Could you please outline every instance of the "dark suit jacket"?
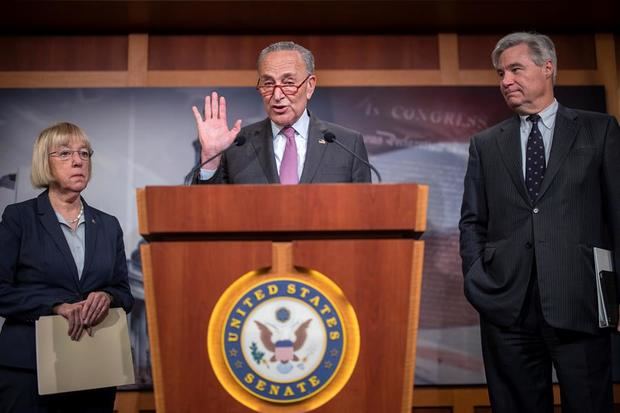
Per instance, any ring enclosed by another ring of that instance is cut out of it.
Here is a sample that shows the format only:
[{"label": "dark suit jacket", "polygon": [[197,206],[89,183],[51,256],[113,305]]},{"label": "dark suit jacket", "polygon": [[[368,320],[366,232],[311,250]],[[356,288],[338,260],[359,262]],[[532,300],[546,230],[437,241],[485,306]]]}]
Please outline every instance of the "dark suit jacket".
[{"label": "dark suit jacket", "polygon": [[[335,143],[318,143],[326,131],[332,132],[340,143],[367,161],[367,154],[362,135],[357,132],[329,122],[321,121],[310,113],[310,119],[306,157],[300,183],[370,182],[370,169],[364,164]],[[273,149],[273,135],[269,119],[246,126],[240,130],[239,136],[245,136],[247,140],[244,145],[230,148],[222,157],[220,166],[213,177],[206,181],[198,181],[198,183],[271,184],[280,182]]]},{"label": "dark suit jacket", "polygon": [[594,333],[598,331],[597,301],[592,247],[596,246],[613,250],[615,267],[620,263],[620,130],[614,118],[604,114],[569,109],[559,105],[550,156],[538,199],[531,203],[526,191],[523,176],[518,115],[474,136],[470,145],[460,224],[460,249],[463,265],[465,296],[487,321],[506,327],[515,323],[522,307],[535,262],[543,314],[549,324],[558,328]]},{"label": "dark suit jacket", "polygon": [[0,365],[32,369],[36,368],[34,320],[42,316],[51,315],[53,306],[62,303],[72,303],[84,300],[91,291],[105,291],[113,297],[112,306],[124,308],[127,312],[131,310],[133,299],[129,289],[122,231],[116,218],[89,206],[83,199],[85,222],[85,259],[82,277],[78,278],[77,268],[46,191],[36,198],[21,203],[10,205],[5,209],[0,227],[0,315],[7,319],[0,333]]}]

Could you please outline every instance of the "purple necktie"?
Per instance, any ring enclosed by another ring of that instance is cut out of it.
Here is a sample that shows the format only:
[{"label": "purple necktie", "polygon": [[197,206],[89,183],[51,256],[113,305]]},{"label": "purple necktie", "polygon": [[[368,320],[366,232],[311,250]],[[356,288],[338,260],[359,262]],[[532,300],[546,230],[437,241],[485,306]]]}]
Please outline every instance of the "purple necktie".
[{"label": "purple necktie", "polygon": [[281,132],[286,138],[286,144],[280,167],[280,184],[298,184],[299,180],[298,175],[298,170],[297,149],[295,139],[295,131],[292,127],[288,126],[281,130]]}]

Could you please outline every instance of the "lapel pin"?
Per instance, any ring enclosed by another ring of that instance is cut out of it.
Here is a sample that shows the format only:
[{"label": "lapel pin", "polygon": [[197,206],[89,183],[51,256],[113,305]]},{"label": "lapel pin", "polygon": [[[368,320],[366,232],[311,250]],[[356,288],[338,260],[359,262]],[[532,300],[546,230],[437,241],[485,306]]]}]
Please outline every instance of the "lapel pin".
[{"label": "lapel pin", "polygon": [[317,141],[321,144],[326,144],[326,141],[324,139],[320,139]]}]

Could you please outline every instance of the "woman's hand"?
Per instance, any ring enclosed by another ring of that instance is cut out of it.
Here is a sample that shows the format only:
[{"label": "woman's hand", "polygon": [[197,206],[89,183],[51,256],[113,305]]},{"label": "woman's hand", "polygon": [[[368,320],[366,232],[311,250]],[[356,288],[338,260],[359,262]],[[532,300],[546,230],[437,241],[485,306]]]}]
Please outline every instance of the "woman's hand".
[{"label": "woman's hand", "polygon": [[53,308],[54,313],[62,316],[67,320],[69,325],[68,330],[68,335],[75,341],[79,340],[83,332],[85,327],[82,321],[83,302],[73,304],[65,303],[58,305]]},{"label": "woman's hand", "polygon": [[104,320],[108,313],[112,300],[111,295],[106,292],[99,291],[89,293],[85,301],[80,302],[83,306],[81,313],[82,318],[81,320],[84,325],[89,328],[88,334],[91,335],[90,327],[96,326],[102,321]]}]

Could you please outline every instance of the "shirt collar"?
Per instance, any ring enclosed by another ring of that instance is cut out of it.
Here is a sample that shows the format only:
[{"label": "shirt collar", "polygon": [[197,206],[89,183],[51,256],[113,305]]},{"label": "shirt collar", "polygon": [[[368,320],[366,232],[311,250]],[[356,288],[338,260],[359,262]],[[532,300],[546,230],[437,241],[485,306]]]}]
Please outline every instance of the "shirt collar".
[{"label": "shirt collar", "polygon": [[[540,117],[539,125],[543,125],[547,129],[552,129],[554,124],[557,111],[559,105],[556,99],[554,98],[553,102],[548,106],[540,112],[538,114]],[[530,115],[520,115],[521,125],[525,125],[528,124],[527,117]]]},{"label": "shirt collar", "polygon": [[[310,119],[308,113],[306,109],[304,109],[303,113],[297,121],[291,126],[295,129],[296,135],[298,135],[303,139],[307,139],[307,135],[309,128],[309,123]],[[277,125],[272,121],[270,121],[272,130],[272,134],[274,141],[280,133],[283,128],[282,128]]]},{"label": "shirt collar", "polygon": [[[54,212],[57,218],[59,223],[71,228],[71,226],[62,215],[58,212],[54,210]],[[78,228],[81,224],[85,223],[85,210],[81,215],[79,220],[78,221]]]}]

